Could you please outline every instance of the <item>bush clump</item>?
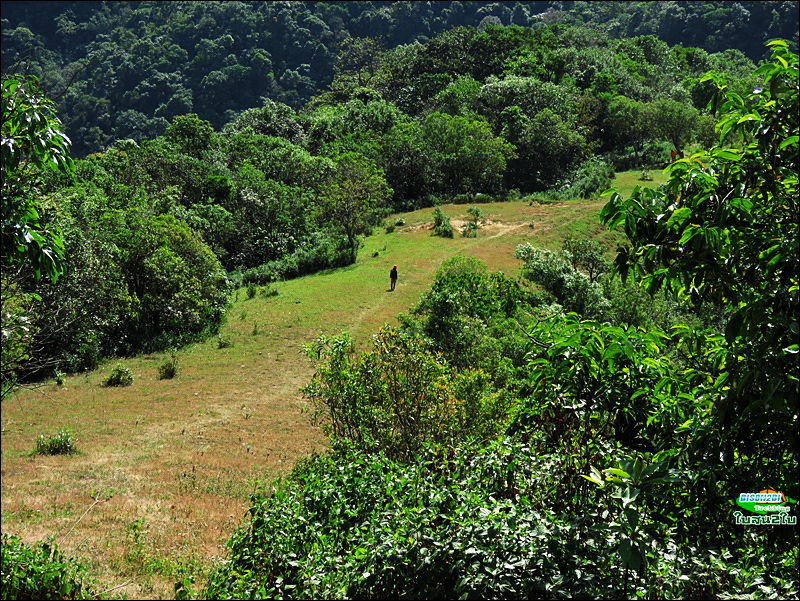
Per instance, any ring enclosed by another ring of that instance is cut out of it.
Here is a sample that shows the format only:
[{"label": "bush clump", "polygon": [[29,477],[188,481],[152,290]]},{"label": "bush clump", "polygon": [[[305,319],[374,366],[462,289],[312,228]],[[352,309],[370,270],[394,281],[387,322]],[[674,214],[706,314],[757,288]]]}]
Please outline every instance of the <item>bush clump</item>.
[{"label": "bush clump", "polygon": [[449,238],[453,238],[453,228],[448,217],[439,206],[435,207],[433,212],[434,226],[434,230],[433,235]]},{"label": "bush clump", "polygon": [[294,278],[328,269],[343,267],[352,263],[351,251],[346,247],[346,239],[320,233],[311,236],[304,245],[291,254],[283,257],[246,270],[242,275],[242,283],[247,284],[252,283],[262,285]]},{"label": "bush clump", "polygon": [[103,386],[108,387],[119,387],[132,385],[133,381],[133,376],[131,370],[119,364],[117,364],[110,374],[103,382]]},{"label": "bush clump", "polygon": [[357,355],[348,334],[332,338],[322,337],[305,348],[305,353],[315,361],[317,370],[310,383],[302,389],[315,411],[315,419],[330,431],[334,445],[345,444],[368,452],[381,452],[393,459],[410,460],[426,443],[452,445],[458,440],[488,440],[500,433],[505,426],[510,400],[505,391],[495,389],[488,374],[478,369],[453,370],[439,353],[433,352],[426,339],[385,326],[374,336],[371,350]]},{"label": "bush clump", "polygon": [[177,357],[174,353],[158,367],[158,379],[161,380],[174,378],[178,372],[178,361]]},{"label": "bush clump", "polygon": [[0,600],[21,599],[89,599],[98,598],[95,582],[87,577],[87,570],[81,563],[64,557],[58,550],[54,543],[41,541],[30,547],[17,537],[9,534],[3,534],[0,550],[2,569],[2,587],[0,587]]},{"label": "bush clump", "polygon": [[40,435],[35,442],[35,454],[40,455],[63,455],[72,454],[77,451],[76,445],[77,441],[72,431],[68,428],[60,428],[55,435],[48,436]]}]

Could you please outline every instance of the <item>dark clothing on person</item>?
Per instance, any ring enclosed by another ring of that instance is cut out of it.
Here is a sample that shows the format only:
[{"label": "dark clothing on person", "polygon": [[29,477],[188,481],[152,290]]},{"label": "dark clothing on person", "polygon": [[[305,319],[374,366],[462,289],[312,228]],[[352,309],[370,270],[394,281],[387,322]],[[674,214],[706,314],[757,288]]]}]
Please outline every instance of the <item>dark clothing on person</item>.
[{"label": "dark clothing on person", "polygon": [[398,273],[395,265],[390,272],[390,290],[395,290],[396,282],[398,277]]}]

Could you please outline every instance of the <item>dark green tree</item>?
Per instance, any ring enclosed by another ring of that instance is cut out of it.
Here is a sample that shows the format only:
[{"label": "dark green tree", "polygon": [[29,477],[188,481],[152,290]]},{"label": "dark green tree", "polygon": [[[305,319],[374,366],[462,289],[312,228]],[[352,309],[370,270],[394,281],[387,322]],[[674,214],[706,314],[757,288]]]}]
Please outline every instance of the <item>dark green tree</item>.
[{"label": "dark green tree", "polygon": [[195,114],[176,116],[168,127],[165,135],[167,139],[175,144],[181,152],[193,157],[199,158],[210,150],[214,134],[214,130],[210,123],[201,119]]},{"label": "dark green tree", "polygon": [[[800,263],[798,257],[798,58],[784,41],[772,41],[773,60],[757,70],[764,83],[745,98],[727,93],[720,77],[708,76],[720,87],[715,102],[722,114],[718,126],[720,145],[675,164],[663,189],[637,189],[629,200],[615,195],[603,210],[603,218],[610,227],[623,226],[631,246],[619,248],[615,268],[624,277],[635,273],[651,293],[664,289],[700,308],[710,306],[724,314],[723,330],[695,332],[687,326],[682,334],[690,349],[704,349],[706,361],[693,364],[686,373],[694,381],[696,399],[706,398],[704,414],[684,425],[694,434],[690,450],[703,465],[701,473],[748,491],[764,482],[796,494],[798,411],[798,378],[797,373]],[[722,145],[731,135],[737,142],[731,146]]]}]

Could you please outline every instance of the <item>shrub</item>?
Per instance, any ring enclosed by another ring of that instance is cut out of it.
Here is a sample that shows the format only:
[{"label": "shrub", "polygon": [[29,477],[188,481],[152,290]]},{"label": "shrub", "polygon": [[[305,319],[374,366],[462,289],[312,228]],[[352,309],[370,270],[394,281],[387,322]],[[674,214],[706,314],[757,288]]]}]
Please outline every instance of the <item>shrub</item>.
[{"label": "shrub", "polygon": [[566,198],[589,198],[608,189],[615,175],[613,164],[598,157],[592,157],[582,164],[568,176],[566,184],[561,186],[560,193]]},{"label": "shrub", "polygon": [[388,233],[393,233],[395,229],[395,225],[394,224],[390,224],[385,227],[385,232]]},{"label": "shrub", "polygon": [[177,375],[178,369],[178,362],[177,357],[174,353],[158,367],[158,379],[160,380],[173,378]]},{"label": "shrub", "polygon": [[217,348],[220,349],[228,348],[233,346],[232,341],[227,337],[220,336],[217,337]]},{"label": "shrub", "polygon": [[606,597],[616,576],[605,566],[613,552],[614,535],[589,537],[581,521],[566,523],[550,515],[541,503],[549,487],[536,479],[547,472],[543,460],[519,443],[502,440],[484,449],[464,447],[423,451],[412,464],[396,462],[385,457],[358,453],[318,455],[300,464],[274,495],[260,489],[252,498],[251,523],[239,529],[229,541],[230,559],[210,575],[204,598],[265,598],[391,599],[403,598],[464,599]]},{"label": "shrub", "polygon": [[41,541],[31,548],[15,536],[3,534],[0,550],[2,569],[2,583],[0,599],[85,599],[98,598],[95,582],[87,577],[87,570],[81,563],[64,557],[58,550],[54,543]]},{"label": "shrub", "polygon": [[415,326],[406,318],[404,327],[416,328],[425,336],[431,339],[452,366],[459,368],[477,367],[495,374],[500,360],[498,341],[489,335],[489,329],[515,316],[519,308],[529,300],[517,282],[506,277],[499,273],[489,274],[484,264],[474,258],[457,255],[446,260],[437,272],[431,289],[422,296],[418,304],[411,309],[412,317],[418,320]]},{"label": "shrub", "polygon": [[34,453],[38,455],[61,455],[72,454],[77,451],[76,445],[77,441],[72,432],[69,428],[62,428],[54,435],[50,436],[40,435],[35,442],[35,449]]},{"label": "shrub", "polygon": [[473,221],[477,222],[481,218],[483,217],[483,210],[479,207],[473,206],[466,210],[467,214],[471,217]]},{"label": "shrub", "polygon": [[433,235],[449,238],[453,238],[453,229],[449,218],[440,207],[436,206],[433,211],[434,231]]},{"label": "shrub", "polygon": [[569,255],[535,247],[527,243],[517,247],[515,256],[524,262],[523,271],[524,277],[537,284],[553,297],[554,301],[563,307],[564,312],[574,312],[591,319],[606,319],[611,307],[599,283],[592,281],[589,276],[572,268]]},{"label": "shrub", "polygon": [[294,278],[328,269],[347,266],[352,263],[351,249],[346,247],[346,239],[322,233],[313,235],[299,248],[295,252],[280,259],[246,270],[242,276],[243,282],[263,285],[273,282]]},{"label": "shrub", "polygon": [[482,193],[477,193],[473,194],[458,194],[454,196],[452,200],[454,204],[481,203],[480,204],[490,203],[495,201],[494,197],[488,194]]},{"label": "shrub", "polygon": [[477,237],[477,233],[478,227],[477,223],[473,221],[470,221],[465,223],[461,230],[462,237],[473,238]]},{"label": "shrub", "polygon": [[103,386],[110,387],[119,387],[132,385],[133,381],[133,376],[130,369],[125,367],[120,364],[117,364],[110,374],[103,382]]},{"label": "shrub", "polygon": [[277,289],[268,284],[261,288],[260,293],[261,296],[267,298],[277,296],[279,293]]},{"label": "shrub", "polygon": [[492,391],[490,376],[479,370],[469,370],[459,373],[450,368],[440,354],[431,351],[429,343],[425,339],[385,326],[374,336],[372,349],[357,356],[348,335],[331,338],[321,337],[312,345],[304,347],[305,353],[315,361],[317,370],[309,384],[301,390],[313,406],[315,422],[323,424],[331,433],[334,444],[345,443],[368,452],[381,452],[392,458],[408,460],[426,443],[450,445],[455,441],[476,438],[484,440],[502,431],[509,400],[505,394]]},{"label": "shrub", "polygon": [[247,286],[246,293],[247,291],[247,298],[250,299],[254,298],[256,296],[258,289],[257,285],[253,282],[249,282]]},{"label": "shrub", "polygon": [[601,244],[595,240],[585,238],[579,239],[567,234],[562,244],[562,254],[570,263],[575,271],[580,268],[586,272],[592,282],[596,281],[601,274],[610,271],[609,261],[605,258],[603,248]]}]

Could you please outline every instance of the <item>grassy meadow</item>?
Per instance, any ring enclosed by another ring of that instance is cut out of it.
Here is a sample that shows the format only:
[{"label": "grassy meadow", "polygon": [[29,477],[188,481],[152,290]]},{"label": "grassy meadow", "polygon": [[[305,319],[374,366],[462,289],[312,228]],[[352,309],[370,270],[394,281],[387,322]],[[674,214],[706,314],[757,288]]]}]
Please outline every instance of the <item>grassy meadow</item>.
[{"label": "grassy meadow", "polygon": [[[286,473],[300,457],[326,449],[324,434],[310,424],[298,389],[310,379],[312,366],[300,351],[318,335],[349,331],[362,346],[381,325],[396,323],[396,314],[408,310],[428,288],[441,262],[459,252],[481,259],[493,270],[516,276],[521,263],[513,257],[516,245],[526,242],[555,250],[567,234],[596,237],[612,254],[620,235],[606,231],[597,218],[606,199],[545,204],[518,202],[483,204],[483,221],[476,238],[462,238],[458,230],[470,205],[443,205],[456,231],[453,240],[431,236],[432,208],[387,218],[387,223],[404,220],[391,234],[380,228],[364,242],[355,265],[273,285],[278,295],[236,293],[220,336],[232,344],[222,349],[217,337],[177,351],[179,373],[175,379],[158,380],[158,367],[170,354],[145,355],[106,363],[91,373],[66,377],[62,387],[50,382],[36,391],[22,391],[2,404],[2,533],[15,534],[30,543],[53,536],[66,555],[82,559],[110,596],[133,598],[173,598],[173,582],[183,575],[195,576],[199,585],[206,570],[225,554],[224,544],[235,527],[242,523],[256,481],[269,482]],[[64,426],[76,434],[78,453],[70,456],[33,456],[36,436],[53,434]],[[129,387],[105,388],[101,382],[118,363],[132,370],[135,382]],[[630,194],[641,172],[620,173],[615,184],[622,194]],[[396,264],[400,275],[396,291],[390,293],[388,272]],[[654,185],[664,180],[663,173],[652,172]]]}]

